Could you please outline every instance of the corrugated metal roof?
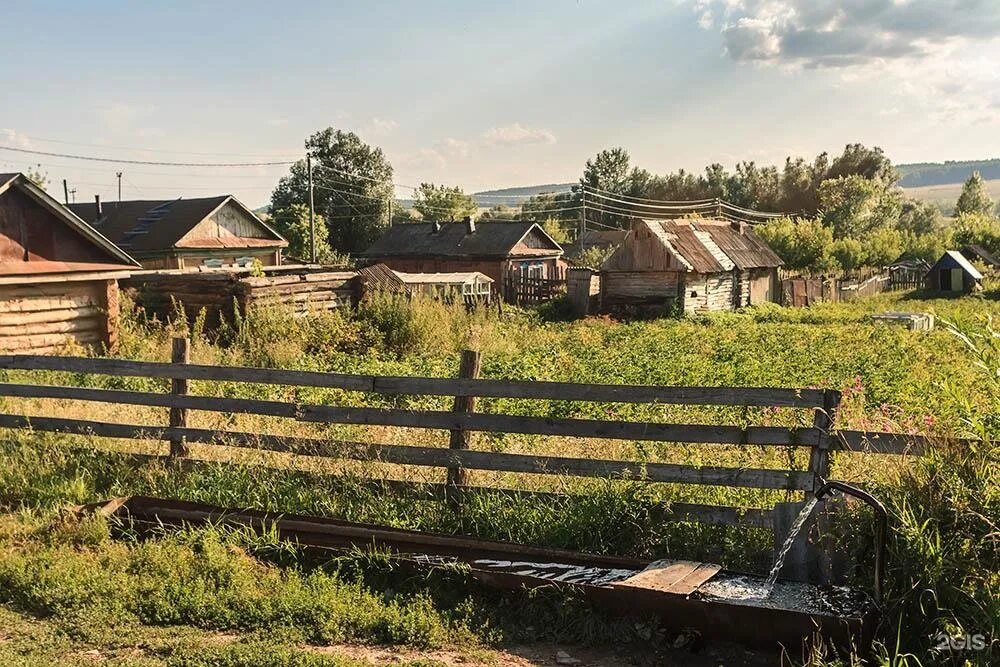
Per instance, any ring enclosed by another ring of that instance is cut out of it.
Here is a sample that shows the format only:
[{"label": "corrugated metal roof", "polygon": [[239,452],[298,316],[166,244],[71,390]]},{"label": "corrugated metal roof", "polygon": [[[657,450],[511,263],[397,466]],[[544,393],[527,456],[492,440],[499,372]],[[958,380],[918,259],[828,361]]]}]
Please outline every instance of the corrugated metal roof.
[{"label": "corrugated metal roof", "polygon": [[737,228],[729,221],[705,219],[681,219],[677,220],[644,220],[659,240],[669,247],[695,273],[713,273],[726,272],[734,269],[771,268],[781,266],[784,262],[747,226]]},{"label": "corrugated metal roof", "polygon": [[408,273],[395,271],[396,275],[405,283],[410,284],[463,284],[479,282],[484,282],[493,283],[493,279],[480,272],[459,272],[437,273]]},{"label": "corrugated metal roof", "polygon": [[[763,241],[755,234],[750,226],[725,221],[696,221],[697,227],[707,232],[712,239],[733,262],[738,269],[743,270],[757,268],[772,268],[782,266],[784,261]],[[737,224],[741,227],[736,228]]]},{"label": "corrugated metal roof", "polygon": [[434,232],[433,223],[406,223],[392,226],[363,254],[368,257],[472,257],[505,258],[522,239],[534,230],[548,248],[538,250],[537,254],[550,255],[562,255],[562,248],[536,224],[531,222],[487,222],[476,222],[474,232],[470,235],[465,222],[452,222],[440,223],[440,231]]},{"label": "corrugated metal roof", "polygon": [[647,220],[646,222],[658,238],[663,242],[693,271],[697,273],[717,273],[729,270],[711,252],[697,236],[688,221],[662,220]]},{"label": "corrugated metal roof", "polygon": [[981,280],[983,277],[981,273],[962,255],[960,251],[954,250],[947,250],[945,253],[932,268],[931,270],[935,270],[941,265],[946,263],[946,258],[950,258],[956,266],[961,268],[976,280]]}]

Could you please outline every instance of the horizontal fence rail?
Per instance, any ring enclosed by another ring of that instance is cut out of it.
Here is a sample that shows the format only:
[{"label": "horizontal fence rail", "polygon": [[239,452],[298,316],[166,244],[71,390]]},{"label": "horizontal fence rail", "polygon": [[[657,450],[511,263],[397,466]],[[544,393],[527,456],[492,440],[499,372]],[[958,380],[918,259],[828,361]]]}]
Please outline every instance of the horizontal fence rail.
[{"label": "horizontal fence rail", "polygon": [[[479,353],[465,351],[459,378],[398,377],[189,364],[189,341],[176,339],[171,363],[96,358],[1,355],[0,369],[62,372],[171,380],[169,390],[163,393],[42,384],[0,383],[0,397],[69,400],[170,409],[169,425],[161,426],[0,413],[0,428],[142,440],[169,441],[172,460],[189,461],[187,443],[245,447],[312,457],[448,469],[447,485],[382,479],[393,484],[426,487],[434,497],[483,492],[498,492],[556,497],[568,496],[548,492],[477,487],[468,482],[468,470],[501,472],[807,492],[815,489],[829,473],[831,452],[863,452],[898,455],[921,455],[931,446],[928,437],[832,429],[840,392],[816,389],[704,387],[586,384],[479,378]],[[714,445],[803,447],[811,450],[807,470],[725,467],[484,451],[469,448],[469,432],[483,432]],[[533,399],[592,402],[790,408],[813,410],[812,427],[746,426],[639,422],[476,412],[474,397]],[[451,447],[387,444],[194,428],[187,425],[190,410],[280,417],[306,423],[387,426],[450,431]],[[357,407],[188,394],[189,380],[272,384],[394,395],[454,396],[452,411]],[[664,518],[769,528],[774,515],[770,508],[742,508],[689,503],[671,504],[661,513]]]},{"label": "horizontal fence rail", "polygon": [[672,387],[668,386],[583,384],[562,382],[448,378],[396,377],[331,373],[326,372],[184,364],[78,357],[55,357],[32,355],[0,355],[0,368],[9,369],[62,371],[131,377],[241,382],[327,388],[392,395],[427,395],[566,400],[577,401],[766,407],[813,408],[823,406],[823,390],[809,389],[724,387]]}]

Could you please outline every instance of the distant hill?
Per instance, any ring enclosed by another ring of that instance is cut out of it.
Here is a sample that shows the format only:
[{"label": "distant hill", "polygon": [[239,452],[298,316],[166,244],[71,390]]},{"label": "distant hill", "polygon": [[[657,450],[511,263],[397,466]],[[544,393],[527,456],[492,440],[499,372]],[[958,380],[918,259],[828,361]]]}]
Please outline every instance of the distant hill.
[{"label": "distant hill", "polygon": [[477,192],[471,195],[479,206],[488,208],[501,204],[512,206],[518,205],[529,197],[546,193],[566,192],[577,183],[563,183],[561,184],[549,184],[506,188]]},{"label": "distant hill", "polygon": [[974,161],[949,161],[942,163],[917,163],[895,165],[901,176],[898,184],[905,188],[910,188],[964,183],[974,171],[979,171],[985,180],[1000,179],[1000,158]]}]

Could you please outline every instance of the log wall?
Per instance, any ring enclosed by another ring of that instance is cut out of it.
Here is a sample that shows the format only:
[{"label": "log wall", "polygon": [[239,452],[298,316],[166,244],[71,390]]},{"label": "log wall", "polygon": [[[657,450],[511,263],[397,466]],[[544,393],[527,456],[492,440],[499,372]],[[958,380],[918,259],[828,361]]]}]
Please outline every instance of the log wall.
[{"label": "log wall", "polygon": [[44,354],[57,351],[72,343],[88,347],[108,346],[112,351],[117,343],[118,305],[117,283],[113,280],[92,280],[88,281],[56,282],[14,285],[0,285],[0,351],[7,353],[21,353]]}]

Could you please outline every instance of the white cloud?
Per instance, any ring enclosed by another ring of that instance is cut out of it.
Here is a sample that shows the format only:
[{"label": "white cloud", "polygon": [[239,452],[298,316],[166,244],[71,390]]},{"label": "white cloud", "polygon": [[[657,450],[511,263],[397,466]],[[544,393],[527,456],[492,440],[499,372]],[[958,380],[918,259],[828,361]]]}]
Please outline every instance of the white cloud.
[{"label": "white cloud", "polygon": [[156,108],[150,105],[137,105],[117,102],[100,106],[96,110],[96,114],[109,129],[120,130],[130,129],[139,119],[152,113]]},{"label": "white cloud", "polygon": [[515,123],[510,125],[494,127],[484,132],[483,137],[489,144],[507,146],[537,144],[553,144],[556,140],[555,136],[548,130],[531,128],[526,127],[519,123]]},{"label": "white cloud", "polygon": [[703,29],[719,31],[727,56],[738,62],[795,69],[822,68],[837,70],[845,80],[854,81],[882,77],[898,92],[919,99],[925,106],[932,107],[935,117],[1000,118],[1000,84],[1000,67],[995,66],[1000,54],[1000,3],[995,0],[689,0]]},{"label": "white cloud", "polygon": [[470,142],[450,137],[443,139],[440,145],[444,152],[453,157],[463,158],[469,156],[471,147],[469,143]]},{"label": "white cloud", "polygon": [[29,149],[33,148],[32,144],[29,138],[13,129],[7,128],[0,128],[0,139],[2,139],[3,144],[14,147]]},{"label": "white cloud", "polygon": [[382,119],[374,116],[368,123],[364,130],[365,134],[377,137],[384,137],[393,133],[398,127],[398,123],[390,119]]},{"label": "white cloud", "polygon": [[442,169],[446,166],[447,161],[440,151],[432,148],[424,148],[401,156],[400,163],[407,168],[416,171]]}]

